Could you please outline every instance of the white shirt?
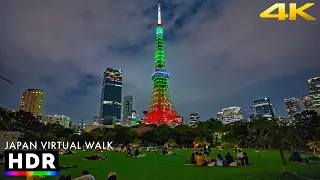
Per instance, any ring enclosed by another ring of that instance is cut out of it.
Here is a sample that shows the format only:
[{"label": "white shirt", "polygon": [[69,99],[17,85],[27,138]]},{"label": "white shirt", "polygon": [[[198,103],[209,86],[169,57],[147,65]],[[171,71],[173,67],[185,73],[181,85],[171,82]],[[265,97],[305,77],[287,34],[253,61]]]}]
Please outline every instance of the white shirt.
[{"label": "white shirt", "polygon": [[85,175],[84,175],[80,177],[74,179],[77,180],[95,180],[95,177],[89,174]]},{"label": "white shirt", "polygon": [[243,156],[243,152],[239,152],[237,155],[238,160],[239,158],[243,158],[244,154]]}]

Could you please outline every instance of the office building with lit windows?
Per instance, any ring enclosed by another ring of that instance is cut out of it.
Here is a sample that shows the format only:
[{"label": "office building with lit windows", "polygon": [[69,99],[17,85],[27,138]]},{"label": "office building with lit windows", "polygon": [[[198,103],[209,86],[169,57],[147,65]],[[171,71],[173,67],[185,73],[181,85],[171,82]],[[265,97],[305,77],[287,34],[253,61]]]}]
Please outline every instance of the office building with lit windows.
[{"label": "office building with lit windows", "polygon": [[121,120],[121,111],[122,89],[122,70],[107,68],[104,74],[102,88],[101,96],[100,109],[100,114],[99,116],[103,125],[115,125],[117,121]]},{"label": "office building with lit windows", "polygon": [[26,89],[22,94],[20,105],[20,110],[21,110],[32,113],[34,117],[38,116],[41,116],[43,112],[44,95],[44,91],[37,89]]},{"label": "office building with lit windows", "polygon": [[261,98],[263,99],[258,99],[254,101],[255,108],[257,116],[260,117],[267,118],[269,119],[274,117],[275,116],[274,112],[271,102],[272,101],[268,98]]},{"label": "office building with lit windows", "polygon": [[127,126],[128,126],[132,123],[130,121],[132,120],[133,108],[132,110],[133,97],[132,95],[128,95],[124,97],[123,105],[124,103],[123,110],[123,124]]},{"label": "office building with lit windows", "polygon": [[78,121],[77,132],[78,136],[79,135],[85,132],[86,128],[86,121],[84,120],[80,120]]},{"label": "office building with lit windows", "polygon": [[299,103],[299,99],[297,98],[291,97],[293,98],[289,98],[284,100],[285,102],[286,107],[289,118],[293,118],[296,114],[301,112],[300,104]]},{"label": "office building with lit windows", "polygon": [[234,122],[243,120],[242,110],[241,107],[230,107],[222,109],[222,117],[223,121],[222,119],[223,124],[227,124],[232,123]]},{"label": "office building with lit windows", "polygon": [[100,121],[99,117],[93,117],[93,126],[99,126],[100,125]]},{"label": "office building with lit windows", "polygon": [[308,80],[309,93],[311,97],[311,107],[310,109],[315,111],[319,113],[320,115],[320,77],[316,77]]},{"label": "office building with lit windows", "polygon": [[70,117],[63,115],[43,115],[41,118],[41,122],[45,124],[49,124],[47,123],[54,124],[59,124],[64,127],[67,128],[69,128],[70,122]]},{"label": "office building with lit windows", "polygon": [[303,103],[305,108],[305,110],[310,110],[312,106],[312,96],[310,95],[304,95],[302,98]]},{"label": "office building with lit windows", "polygon": [[200,122],[200,115],[197,113],[191,113],[190,116],[189,127],[196,127]]}]

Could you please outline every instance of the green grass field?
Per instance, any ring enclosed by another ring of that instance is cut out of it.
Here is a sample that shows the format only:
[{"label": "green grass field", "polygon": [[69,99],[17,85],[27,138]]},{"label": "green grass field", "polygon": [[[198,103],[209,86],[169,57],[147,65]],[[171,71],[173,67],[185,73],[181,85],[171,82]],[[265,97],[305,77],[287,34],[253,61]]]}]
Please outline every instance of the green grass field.
[{"label": "green grass field", "polygon": [[[147,158],[132,158],[126,157],[126,153],[108,152],[98,153],[104,156],[108,156],[110,160],[83,160],[82,158],[93,154],[93,152],[78,152],[73,155],[66,155],[60,156],[60,165],[78,165],[78,167],[76,168],[61,170],[59,175],[66,174],[70,174],[73,178],[81,175],[82,170],[87,170],[96,177],[97,180],[106,180],[110,171],[115,171],[119,180],[201,180],[258,180],[278,180],[282,170],[278,151],[268,151],[261,153],[257,153],[251,150],[245,150],[248,154],[251,165],[246,167],[245,166],[231,167],[201,167],[184,165],[189,158],[193,150],[174,150],[173,152],[181,153],[176,156],[168,156],[153,152],[147,153]],[[318,164],[309,166],[296,163],[288,163],[288,171],[292,173],[297,174],[307,180],[320,180],[320,164]],[[215,158],[219,152],[224,156],[225,151],[216,151],[211,152],[211,157]],[[23,178],[16,178],[0,176],[0,180],[18,180]],[[56,180],[58,177],[47,177],[48,180]],[[3,171],[3,167],[0,166],[0,170]],[[235,156],[235,152],[231,155]]]}]

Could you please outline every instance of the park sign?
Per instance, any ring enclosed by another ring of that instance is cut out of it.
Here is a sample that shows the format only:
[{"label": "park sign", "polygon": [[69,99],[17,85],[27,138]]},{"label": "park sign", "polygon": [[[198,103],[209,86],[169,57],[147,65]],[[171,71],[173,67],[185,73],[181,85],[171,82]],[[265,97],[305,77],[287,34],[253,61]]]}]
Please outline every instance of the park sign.
[{"label": "park sign", "polygon": [[15,151],[5,151],[5,168],[4,175],[7,176],[58,176],[59,164],[59,155],[58,151],[32,151],[19,150]]}]

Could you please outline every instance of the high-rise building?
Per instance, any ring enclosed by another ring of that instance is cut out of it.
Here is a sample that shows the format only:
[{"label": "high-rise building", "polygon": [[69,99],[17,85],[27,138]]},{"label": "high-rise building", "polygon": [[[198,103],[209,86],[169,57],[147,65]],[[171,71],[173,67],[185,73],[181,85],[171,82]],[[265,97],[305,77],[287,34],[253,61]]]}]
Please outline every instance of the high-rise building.
[{"label": "high-rise building", "polygon": [[310,109],[315,111],[319,113],[320,115],[320,77],[316,77],[308,80],[309,94],[310,92],[311,100],[311,107]]},{"label": "high-rise building", "polygon": [[312,78],[308,80],[309,93],[312,94],[320,94],[320,77],[314,77],[316,78]]},{"label": "high-rise building", "polygon": [[191,113],[190,116],[190,121],[189,125],[190,127],[193,126],[197,126],[200,122],[200,115],[197,113]]},{"label": "high-rise building", "polygon": [[43,112],[44,95],[44,91],[37,89],[28,89],[24,91],[21,98],[20,106],[20,110],[21,110],[32,113],[35,116],[41,116]]},{"label": "high-rise building", "polygon": [[299,99],[297,98],[292,97],[284,100],[285,102],[286,107],[288,114],[289,117],[292,118],[294,117],[294,115],[301,112],[300,104],[299,103]]},{"label": "high-rise building", "polygon": [[259,99],[254,101],[255,108],[257,116],[265,118],[274,118],[275,115],[274,112],[271,102],[269,98],[262,98],[264,99]]},{"label": "high-rise building", "polygon": [[66,128],[69,128],[70,122],[70,117],[62,115],[43,115],[41,118],[41,122],[45,124],[51,123],[52,124],[53,124],[57,123]]},{"label": "high-rise building", "polygon": [[124,97],[124,101],[123,104],[124,102],[123,115],[124,113],[123,117],[123,120],[126,121],[131,120],[132,118],[132,111],[133,97],[132,95],[128,95]]},{"label": "high-rise building", "polygon": [[98,117],[93,117],[93,126],[99,126],[100,124],[100,118]]},{"label": "high-rise building", "polygon": [[222,109],[223,123],[226,124],[231,123],[237,121],[243,120],[243,117],[241,107],[230,107]]},{"label": "high-rise building", "polygon": [[218,112],[216,116],[217,120],[221,121],[223,124],[223,112]]},{"label": "high-rise building", "polygon": [[132,119],[133,119],[137,118],[137,114],[136,110],[132,110]]},{"label": "high-rise building", "polygon": [[305,108],[305,110],[310,110],[312,106],[312,99],[311,95],[304,95],[302,98],[303,103]]},{"label": "high-rise building", "polygon": [[110,123],[114,123],[113,119],[120,120],[121,118],[121,111],[122,89],[122,70],[107,68],[107,69],[104,73],[102,88],[100,107],[100,116],[99,116],[102,121],[102,124],[107,125],[113,125]]},{"label": "high-rise building", "polygon": [[174,107],[170,98],[169,90],[168,86],[168,82],[170,74],[166,70],[166,61],[164,52],[164,48],[163,27],[161,21],[161,15],[160,4],[158,4],[158,21],[156,29],[156,42],[155,63],[155,67],[154,72],[152,75],[152,80],[154,85],[152,95],[148,112],[144,118],[144,123],[149,124],[154,124],[158,125],[165,124],[171,126],[176,123],[178,124],[182,124],[181,119],[177,113]]},{"label": "high-rise building", "polygon": [[86,121],[84,120],[79,120],[78,123],[77,130],[77,134],[79,134],[79,135],[85,132],[86,125]]}]

